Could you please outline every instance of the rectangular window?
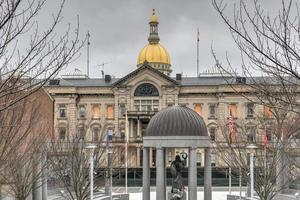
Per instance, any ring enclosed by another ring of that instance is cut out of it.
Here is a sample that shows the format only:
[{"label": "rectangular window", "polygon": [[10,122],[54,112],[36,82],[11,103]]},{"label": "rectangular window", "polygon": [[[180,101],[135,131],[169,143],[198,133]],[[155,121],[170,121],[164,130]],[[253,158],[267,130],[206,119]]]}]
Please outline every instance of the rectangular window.
[{"label": "rectangular window", "polygon": [[237,104],[230,104],[229,107],[229,115],[230,115],[235,118],[237,117]]},{"label": "rectangular window", "polygon": [[126,108],[125,104],[119,104],[119,117],[121,118],[125,117],[126,113]]},{"label": "rectangular window", "polygon": [[247,112],[247,117],[251,117],[249,118],[254,117],[254,103],[247,103],[247,107],[246,114]]},{"label": "rectangular window", "polygon": [[247,129],[247,142],[250,143],[250,144],[255,142],[255,127],[247,127],[246,131]]},{"label": "rectangular window", "polygon": [[83,127],[79,127],[78,130],[78,134],[77,132],[78,136],[78,139],[83,140],[85,139],[85,129]]},{"label": "rectangular window", "polygon": [[108,105],[107,108],[107,119],[113,119],[114,117],[114,109],[113,105]]},{"label": "rectangular window", "polygon": [[195,112],[197,112],[200,116],[202,113],[202,105],[200,104],[195,104],[194,108]]},{"label": "rectangular window", "polygon": [[79,118],[86,118],[86,107],[84,105],[80,105],[79,108]]},{"label": "rectangular window", "polygon": [[168,162],[171,163],[173,158],[172,157],[172,152],[170,150],[168,153]]},{"label": "rectangular window", "polygon": [[214,141],[215,141],[216,128],[215,127],[211,127],[210,129],[209,127],[209,132],[211,140]]},{"label": "rectangular window", "polygon": [[60,128],[59,131],[59,139],[61,140],[65,140],[66,136],[66,129],[64,128]]},{"label": "rectangular window", "polygon": [[215,154],[212,153],[211,156],[211,166],[216,166],[216,159]]},{"label": "rectangular window", "polygon": [[197,152],[197,166],[201,166],[202,157],[201,152]]},{"label": "rectangular window", "polygon": [[264,106],[264,116],[267,118],[271,118],[273,114],[272,113],[271,108],[267,106]]},{"label": "rectangular window", "polygon": [[271,127],[267,127],[266,130],[268,142],[270,142],[272,139],[272,131]]},{"label": "rectangular window", "polygon": [[143,100],[134,100],[134,107],[136,111],[158,111],[159,105],[159,100],[147,100],[141,99]]},{"label": "rectangular window", "polygon": [[60,105],[59,108],[59,117],[62,118],[66,118],[66,106],[64,105]]},{"label": "rectangular window", "polygon": [[100,131],[98,127],[94,127],[96,128],[93,128],[93,141],[96,142],[100,139],[99,138]]},{"label": "rectangular window", "polygon": [[100,119],[100,105],[93,105],[92,108],[92,119]]},{"label": "rectangular window", "polygon": [[216,118],[216,104],[210,104],[209,107],[209,118]]}]

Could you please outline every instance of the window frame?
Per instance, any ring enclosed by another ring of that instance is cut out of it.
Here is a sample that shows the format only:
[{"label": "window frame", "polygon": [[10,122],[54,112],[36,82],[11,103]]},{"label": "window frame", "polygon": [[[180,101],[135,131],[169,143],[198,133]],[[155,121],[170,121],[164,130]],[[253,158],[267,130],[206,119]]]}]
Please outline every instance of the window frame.
[{"label": "window frame", "polygon": [[[65,104],[59,104],[58,109],[58,114],[59,116],[57,117],[62,118],[67,118],[67,108]],[[65,116],[62,116],[62,112],[60,111],[63,111],[64,115]]]},{"label": "window frame", "polygon": [[[208,105],[208,118],[211,119],[216,119],[217,117],[216,118],[217,110],[217,103],[211,103],[209,104]],[[212,109],[211,111],[212,106],[214,109],[214,113],[213,114],[211,113]]]}]

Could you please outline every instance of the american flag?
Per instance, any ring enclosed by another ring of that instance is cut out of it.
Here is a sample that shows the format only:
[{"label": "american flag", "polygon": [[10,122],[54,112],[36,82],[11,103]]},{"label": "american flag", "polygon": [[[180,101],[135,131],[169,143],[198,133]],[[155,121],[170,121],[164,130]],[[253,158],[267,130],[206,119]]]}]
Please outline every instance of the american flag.
[{"label": "american flag", "polygon": [[264,146],[266,147],[268,144],[268,139],[267,130],[265,127],[264,136]]}]

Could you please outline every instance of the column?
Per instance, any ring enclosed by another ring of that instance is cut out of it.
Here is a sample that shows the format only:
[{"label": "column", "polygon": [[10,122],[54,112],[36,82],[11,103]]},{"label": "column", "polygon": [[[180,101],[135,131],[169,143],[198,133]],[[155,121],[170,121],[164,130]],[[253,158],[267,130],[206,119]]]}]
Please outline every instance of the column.
[{"label": "column", "polygon": [[149,155],[149,164],[150,162],[149,166],[152,167],[153,153],[153,149],[151,148],[149,148],[149,152],[150,150]]},{"label": "column", "polygon": [[137,122],[137,138],[139,138],[140,140],[141,136],[141,127],[140,123],[141,125],[140,120],[138,117]]},{"label": "column", "polygon": [[164,178],[164,193],[166,196],[166,188],[167,184],[166,180],[167,182],[166,171],[166,148],[164,148],[163,151],[163,156],[164,154],[163,158],[164,168],[163,166],[164,172],[163,170]]},{"label": "column", "polygon": [[41,169],[41,159],[39,155],[35,155],[33,162],[33,167],[32,165],[33,171],[33,175],[35,179],[33,183],[32,184],[32,200],[41,200],[42,198],[42,181],[40,173],[39,173]]},{"label": "column", "polygon": [[137,146],[136,151],[137,149],[136,156],[136,167],[140,167],[140,163],[141,163],[140,159],[140,155],[141,147],[139,146]]},{"label": "column", "polygon": [[132,137],[134,137],[133,128],[133,126],[134,120],[129,120],[130,130],[129,139]]},{"label": "column", "polygon": [[47,200],[47,169],[45,166],[42,172],[42,200]]},{"label": "column", "polygon": [[165,186],[165,176],[164,171],[165,173],[164,156],[164,150],[161,146],[160,148],[156,148],[156,199],[159,200],[164,200],[166,199]]},{"label": "column", "polygon": [[[195,148],[190,148],[189,153],[189,169],[188,186],[188,192],[189,200],[196,200],[197,198],[197,149]],[[206,198],[204,199],[206,200]]]},{"label": "column", "polygon": [[212,200],[212,179],[211,162],[211,151],[210,147],[206,148],[205,149],[205,159],[204,176],[204,199],[207,200]]},{"label": "column", "polygon": [[150,173],[149,156],[149,149],[148,147],[144,147],[143,150],[143,200],[150,200]]},{"label": "column", "polygon": [[77,97],[76,95],[72,95],[70,98],[69,104],[67,106],[67,116],[69,124],[68,126],[69,128],[68,134],[68,138],[70,139],[75,136],[77,129],[77,105],[76,100],[77,102]]}]

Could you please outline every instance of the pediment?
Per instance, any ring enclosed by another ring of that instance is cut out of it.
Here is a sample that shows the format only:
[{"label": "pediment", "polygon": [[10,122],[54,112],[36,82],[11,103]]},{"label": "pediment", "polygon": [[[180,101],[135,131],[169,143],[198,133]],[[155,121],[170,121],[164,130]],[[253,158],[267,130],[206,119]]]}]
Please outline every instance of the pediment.
[{"label": "pediment", "polygon": [[144,65],[134,71],[130,73],[113,84],[113,87],[121,87],[132,86],[137,84],[141,82],[153,82],[159,85],[170,86],[176,86],[180,84],[175,80],[157,70],[146,64],[144,64]]}]

